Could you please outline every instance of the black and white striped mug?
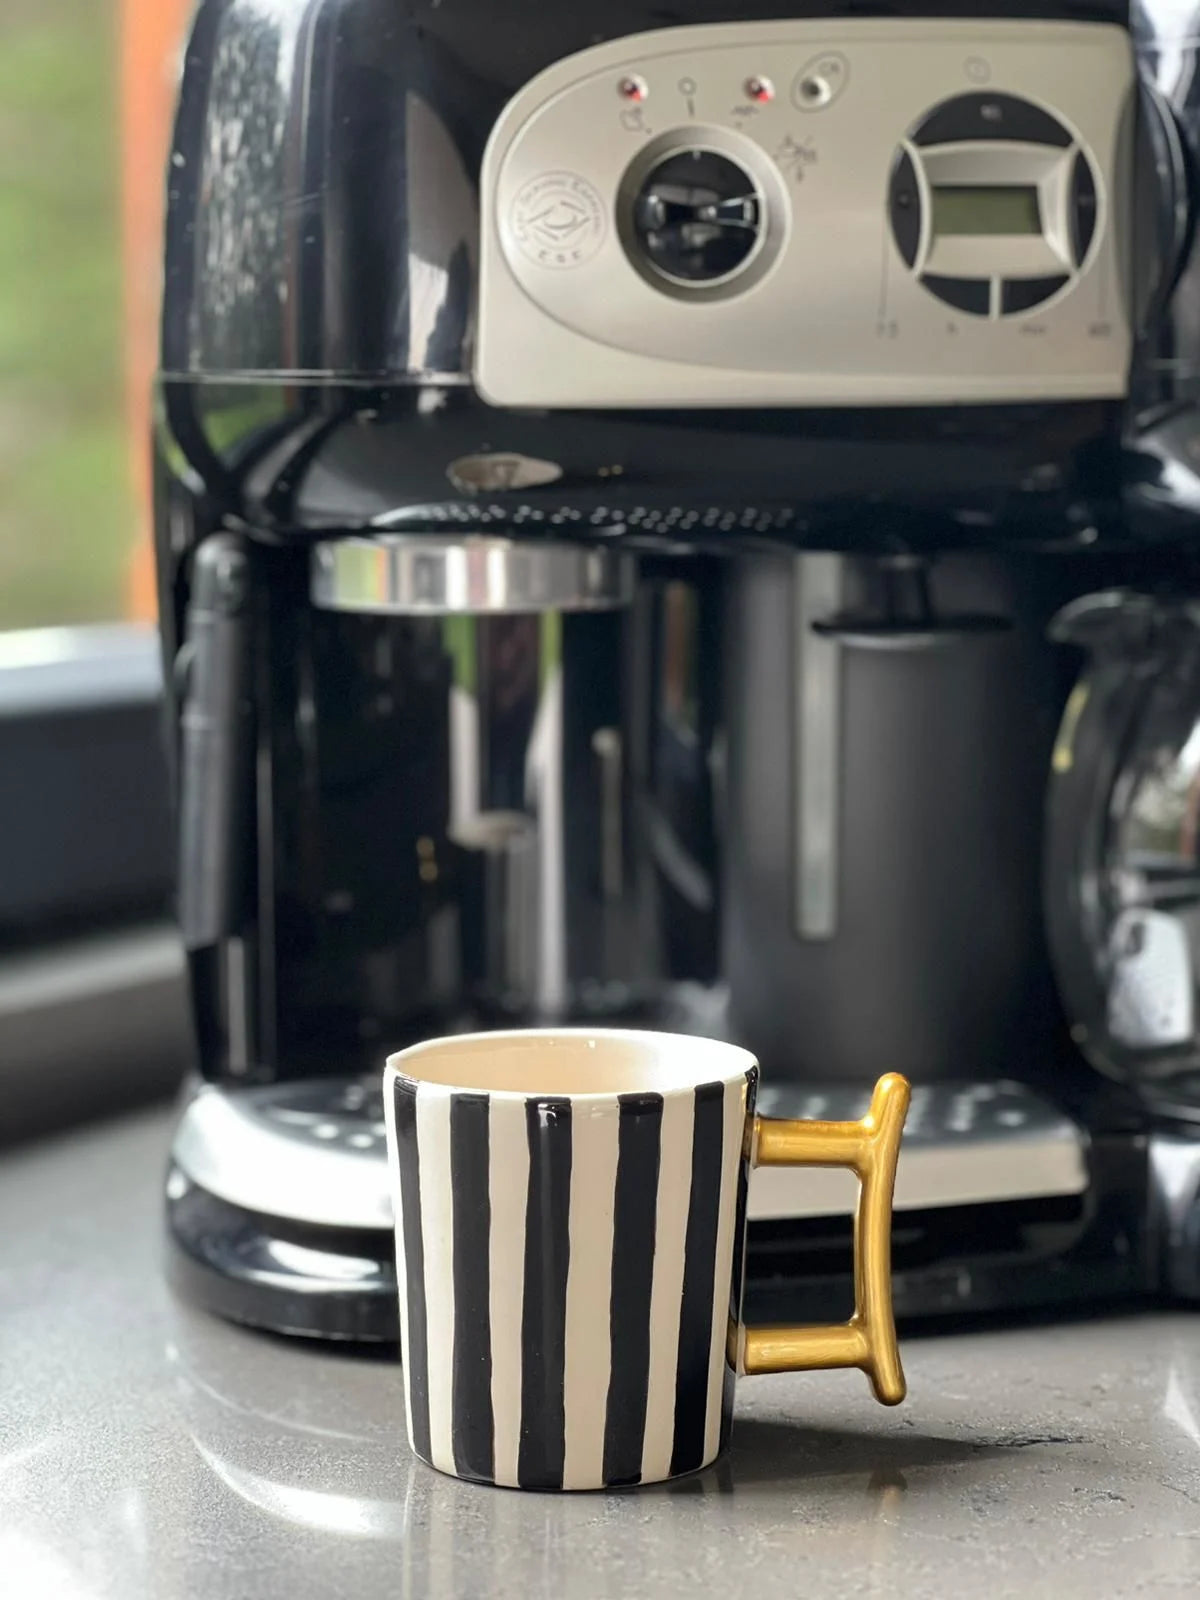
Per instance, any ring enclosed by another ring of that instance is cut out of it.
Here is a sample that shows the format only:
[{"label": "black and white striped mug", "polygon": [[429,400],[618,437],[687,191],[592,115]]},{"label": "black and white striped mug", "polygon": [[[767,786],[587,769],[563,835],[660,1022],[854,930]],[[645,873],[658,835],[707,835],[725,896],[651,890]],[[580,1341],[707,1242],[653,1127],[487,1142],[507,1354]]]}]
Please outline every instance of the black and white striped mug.
[{"label": "black and white striped mug", "polygon": [[[544,1490],[609,1488],[661,1481],[706,1467],[729,1438],[735,1374],[855,1366],[867,1372],[879,1400],[894,1405],[905,1396],[891,1306],[890,1241],[892,1191],[910,1089],[898,1075],[882,1079],[862,1122],[824,1123],[771,1120],[755,1116],[758,1064],[744,1049],[703,1038],[611,1030],[494,1032],[430,1041],[388,1059],[384,1098],[395,1212],[401,1331],[410,1443],[417,1456],[446,1473],[489,1484]],[[856,1311],[848,1323],[826,1327],[747,1329],[741,1321],[747,1188],[754,1166],[783,1164],[851,1167],[862,1183],[855,1227]]]}]

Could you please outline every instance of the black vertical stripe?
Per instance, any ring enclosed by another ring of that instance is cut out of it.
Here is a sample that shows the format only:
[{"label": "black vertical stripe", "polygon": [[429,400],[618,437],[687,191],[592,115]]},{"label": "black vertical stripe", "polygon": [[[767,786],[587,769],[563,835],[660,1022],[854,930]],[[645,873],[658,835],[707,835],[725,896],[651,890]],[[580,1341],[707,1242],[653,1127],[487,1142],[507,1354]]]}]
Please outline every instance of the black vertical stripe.
[{"label": "black vertical stripe", "polygon": [[732,1426],[735,1400],[736,1374],[732,1366],[727,1363],[723,1371],[721,1401],[721,1416],[718,1448],[722,1453],[727,1448],[732,1430]]},{"label": "black vertical stripe", "polygon": [[[756,1104],[758,1069],[752,1066],[745,1075],[745,1099],[746,1119],[739,1162],[729,1316],[732,1334],[736,1336],[742,1317],[749,1180],[750,1176],[749,1149]],[[728,1358],[723,1383],[720,1447],[723,1451],[728,1442],[732,1422],[736,1373]]]},{"label": "black vertical stripe", "polygon": [[610,1312],[611,1367],[606,1412],[603,1464],[604,1482],[613,1487],[640,1481],[646,1416],[650,1359],[650,1318],[663,1103],[661,1094],[648,1093],[619,1096],[618,1159],[615,1187]]},{"label": "black vertical stripe", "polygon": [[431,1452],[428,1388],[428,1352],[423,1239],[420,1200],[420,1173],[416,1118],[416,1086],[397,1077],[394,1084],[394,1104],[404,1242],[408,1339],[407,1385],[413,1443],[417,1453],[428,1462]]},{"label": "black vertical stripe", "polygon": [[525,1241],[523,1295],[521,1425],[517,1475],[522,1488],[561,1488],[565,1455],[564,1381],[571,1163],[571,1101],[564,1099],[527,1099],[526,1116],[530,1161]]},{"label": "black vertical stripe", "polygon": [[491,1481],[494,1476],[494,1426],[491,1392],[489,1138],[489,1097],[485,1094],[455,1094],[450,1101],[450,1145],[453,1228],[454,1335],[453,1364],[452,1439],[456,1469],[460,1476]]},{"label": "black vertical stripe", "polygon": [[696,1087],[695,1100],[691,1184],[677,1361],[673,1448],[671,1470],[675,1474],[696,1470],[703,1462],[709,1368],[712,1338],[716,1251],[722,1178],[724,1110],[724,1084],[712,1083]]}]

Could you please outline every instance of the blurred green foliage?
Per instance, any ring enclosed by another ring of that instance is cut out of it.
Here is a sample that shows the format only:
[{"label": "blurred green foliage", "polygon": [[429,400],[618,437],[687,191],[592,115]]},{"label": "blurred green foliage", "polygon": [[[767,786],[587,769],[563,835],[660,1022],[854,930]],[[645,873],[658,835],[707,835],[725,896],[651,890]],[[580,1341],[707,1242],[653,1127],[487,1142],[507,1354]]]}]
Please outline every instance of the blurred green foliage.
[{"label": "blurred green foliage", "polygon": [[117,618],[125,610],[125,584],[133,518],[123,397],[116,10],[110,0],[0,0],[0,629]]}]

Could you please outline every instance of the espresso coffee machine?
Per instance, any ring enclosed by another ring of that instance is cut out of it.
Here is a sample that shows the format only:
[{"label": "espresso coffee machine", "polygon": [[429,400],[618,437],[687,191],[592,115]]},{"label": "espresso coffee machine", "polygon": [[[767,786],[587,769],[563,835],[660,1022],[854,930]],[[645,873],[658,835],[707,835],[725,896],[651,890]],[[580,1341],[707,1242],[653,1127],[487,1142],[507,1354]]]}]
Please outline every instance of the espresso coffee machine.
[{"label": "espresso coffee machine", "polygon": [[[897,1194],[896,1309],[917,1316],[1145,1294],[1161,1282],[1161,1239],[1144,1102],[1088,1064],[1064,1018],[1043,932],[1043,805],[1056,737],[1080,658],[1048,635],[1063,607],[1112,583],[1185,581],[1188,382],[1200,352],[1188,201],[1196,112],[1191,34],[1114,0],[977,6],[624,0],[553,7],[511,0],[202,0],[187,47],[170,169],[157,461],[159,575],[180,839],[180,917],[190,962],[199,1066],[178,1130],[166,1189],[173,1270],[184,1290],[237,1321],[325,1337],[392,1339],[396,1314],[379,1077],[383,1055],[429,1033],[545,1022],[647,1026],[729,1035],[758,1053],[771,1114],[856,1116],[880,1071],[903,1070],[917,1088]],[[849,1193],[834,1174],[759,1173],[751,1200],[749,1316],[829,1317],[849,1291]]]}]

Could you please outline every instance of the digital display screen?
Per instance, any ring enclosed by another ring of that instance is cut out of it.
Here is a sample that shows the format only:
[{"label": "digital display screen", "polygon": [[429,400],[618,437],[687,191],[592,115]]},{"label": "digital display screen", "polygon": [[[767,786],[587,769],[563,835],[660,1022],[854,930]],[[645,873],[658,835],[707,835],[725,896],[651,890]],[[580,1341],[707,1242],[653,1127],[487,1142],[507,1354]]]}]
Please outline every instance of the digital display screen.
[{"label": "digital display screen", "polygon": [[1041,234],[1042,230],[1037,188],[1033,186],[933,186],[933,228],[935,236],[1004,236]]}]

